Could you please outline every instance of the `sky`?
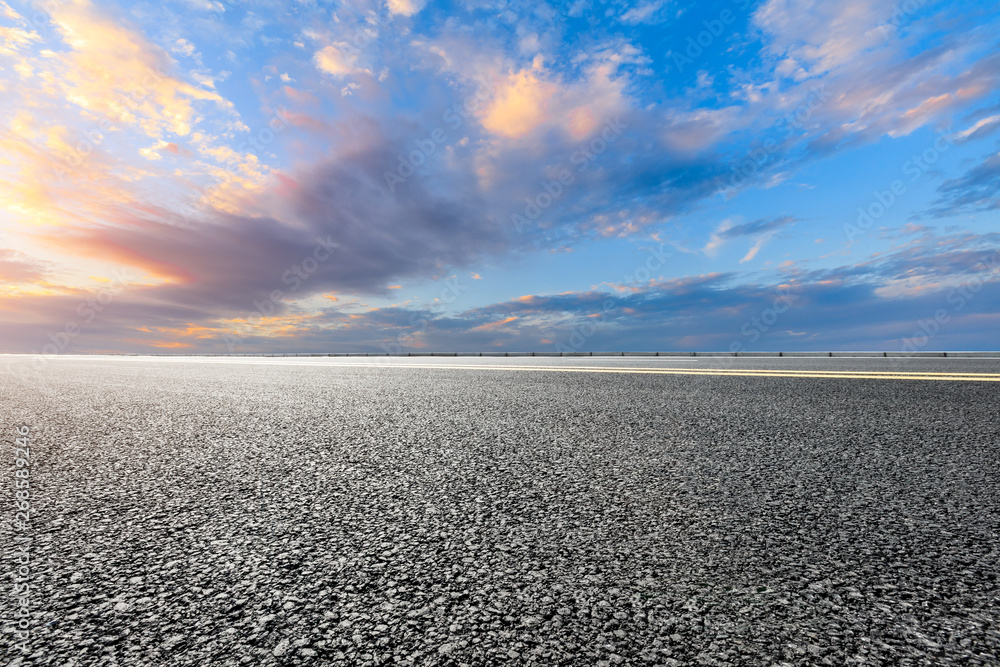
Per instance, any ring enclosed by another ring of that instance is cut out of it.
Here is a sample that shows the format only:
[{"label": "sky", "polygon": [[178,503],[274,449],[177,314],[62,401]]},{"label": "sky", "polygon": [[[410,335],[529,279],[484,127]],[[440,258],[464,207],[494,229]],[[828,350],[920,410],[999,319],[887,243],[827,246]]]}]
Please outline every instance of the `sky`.
[{"label": "sky", "polygon": [[769,0],[578,0],[560,3],[498,0],[290,0],[135,2],[50,0],[0,5],[0,353],[258,353],[262,352],[1000,350],[1000,6],[987,1]]}]

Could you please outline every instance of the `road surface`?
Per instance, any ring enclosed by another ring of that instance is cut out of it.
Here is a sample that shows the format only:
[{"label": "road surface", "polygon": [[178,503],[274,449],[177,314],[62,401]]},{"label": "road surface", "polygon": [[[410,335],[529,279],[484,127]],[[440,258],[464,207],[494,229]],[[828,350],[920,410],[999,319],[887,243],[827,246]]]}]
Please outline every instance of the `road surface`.
[{"label": "road surface", "polygon": [[[17,577],[16,559],[27,552],[31,635],[22,654],[13,627],[20,601],[6,585],[1,601],[3,662],[13,665],[459,665],[996,664],[1000,659],[1000,359],[597,358],[285,358],[57,357],[10,369],[31,359],[4,356],[0,400],[6,457],[3,467],[5,571]],[[30,446],[30,523],[15,525],[15,436],[25,425]]]}]

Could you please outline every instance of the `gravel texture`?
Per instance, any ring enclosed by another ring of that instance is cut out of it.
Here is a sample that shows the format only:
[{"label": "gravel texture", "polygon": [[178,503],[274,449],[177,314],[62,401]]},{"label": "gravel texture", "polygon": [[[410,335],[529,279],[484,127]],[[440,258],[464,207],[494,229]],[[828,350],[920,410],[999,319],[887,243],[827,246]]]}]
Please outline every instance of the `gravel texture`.
[{"label": "gravel texture", "polygon": [[[28,655],[16,652],[8,622],[0,636],[0,662],[10,665],[688,665],[997,664],[1000,660],[1000,383],[525,372],[287,363],[67,358],[48,362],[35,382],[0,382],[0,413],[8,462],[3,463],[4,535],[10,535],[14,428],[27,423],[32,441],[32,636]],[[694,361],[702,367],[779,367],[872,370],[998,371],[990,360],[721,360]],[[580,365],[581,360],[516,360],[489,363]],[[650,360],[590,361],[595,364],[654,365]],[[14,601],[5,587],[0,612],[7,619]]]}]

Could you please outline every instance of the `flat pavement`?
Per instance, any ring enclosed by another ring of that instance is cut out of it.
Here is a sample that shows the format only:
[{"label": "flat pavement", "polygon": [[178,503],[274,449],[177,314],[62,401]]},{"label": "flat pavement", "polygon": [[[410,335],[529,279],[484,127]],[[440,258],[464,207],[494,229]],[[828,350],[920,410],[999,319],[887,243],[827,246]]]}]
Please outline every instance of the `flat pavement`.
[{"label": "flat pavement", "polygon": [[[12,665],[683,665],[998,664],[1000,656],[1000,360],[977,358],[432,358],[0,357],[0,425],[6,450],[2,476],[4,573],[29,582],[30,638],[21,654],[13,620],[22,603],[6,585],[0,597],[0,662]],[[30,522],[16,523],[15,429],[23,425],[30,432]]]}]

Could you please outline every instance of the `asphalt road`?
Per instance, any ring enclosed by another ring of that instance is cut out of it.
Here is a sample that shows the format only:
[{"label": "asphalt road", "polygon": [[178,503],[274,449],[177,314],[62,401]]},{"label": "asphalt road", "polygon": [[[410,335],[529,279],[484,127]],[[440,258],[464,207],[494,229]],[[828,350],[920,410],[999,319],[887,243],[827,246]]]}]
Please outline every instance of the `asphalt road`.
[{"label": "asphalt road", "polygon": [[[450,665],[997,664],[1000,660],[1000,383],[971,373],[1000,374],[1000,361],[985,359],[478,358],[381,360],[64,357],[0,382],[4,573],[15,577],[20,545],[29,544],[30,638],[22,655],[12,625],[19,603],[6,582],[0,596],[0,662],[11,665]],[[15,521],[15,428],[30,428],[30,525],[20,530]]]}]

